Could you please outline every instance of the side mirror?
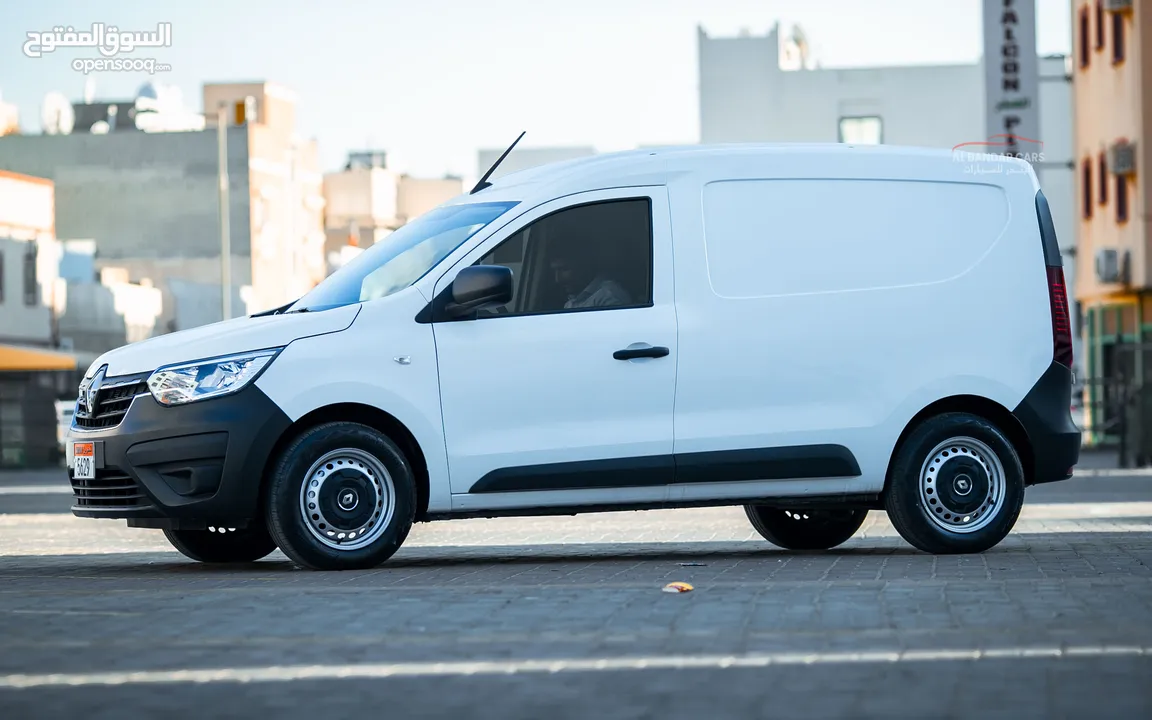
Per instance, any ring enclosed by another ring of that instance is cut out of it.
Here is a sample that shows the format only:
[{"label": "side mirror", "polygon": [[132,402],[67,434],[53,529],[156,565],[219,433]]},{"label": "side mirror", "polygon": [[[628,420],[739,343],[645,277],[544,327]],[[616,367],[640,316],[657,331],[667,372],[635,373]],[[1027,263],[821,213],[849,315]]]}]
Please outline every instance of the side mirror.
[{"label": "side mirror", "polygon": [[479,265],[465,268],[458,273],[451,286],[451,302],[443,309],[450,317],[458,317],[491,307],[501,306],[511,301],[513,294],[513,274],[510,268],[499,266]]}]

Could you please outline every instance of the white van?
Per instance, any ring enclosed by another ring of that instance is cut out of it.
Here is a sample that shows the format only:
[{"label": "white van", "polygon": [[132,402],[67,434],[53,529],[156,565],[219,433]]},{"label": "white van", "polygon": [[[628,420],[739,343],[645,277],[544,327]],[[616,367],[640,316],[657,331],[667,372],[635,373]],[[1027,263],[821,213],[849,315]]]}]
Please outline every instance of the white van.
[{"label": "white van", "polygon": [[288,307],[123,347],[96,360],[83,382],[68,449],[76,516],[127,519],[129,526],[163,528],[175,548],[201,562],[254,561],[278,547],[298,565],[320,569],[367,568],[397,551],[414,522],[457,518],[742,504],[753,526],[771,542],[788,549],[830,549],[854,535],[869,510],[884,509],[906,541],[930,553],[981,552],[1003,540],[1018,518],[1026,486],[1068,478],[1079,457],[1080,435],[1070,418],[1072,347],[1061,260],[1048,206],[1029,164],[1010,159],[972,164],[943,151],[838,145],[688,147],[604,155],[514,173],[449,202],[401,228]]}]

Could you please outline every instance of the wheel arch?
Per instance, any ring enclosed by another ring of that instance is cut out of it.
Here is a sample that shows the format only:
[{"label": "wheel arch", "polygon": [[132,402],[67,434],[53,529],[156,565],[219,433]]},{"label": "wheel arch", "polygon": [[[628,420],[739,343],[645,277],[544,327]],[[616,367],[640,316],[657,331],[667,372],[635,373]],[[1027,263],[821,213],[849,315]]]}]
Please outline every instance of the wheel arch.
[{"label": "wheel arch", "polygon": [[905,426],[893,448],[888,461],[885,477],[884,492],[888,492],[891,481],[891,473],[894,462],[910,434],[922,423],[932,417],[951,412],[962,412],[978,416],[992,423],[1001,430],[1012,445],[1020,459],[1026,483],[1034,476],[1035,460],[1029,439],[1024,427],[1011,411],[995,401],[984,397],[973,395],[954,395],[934,401],[918,412]]},{"label": "wheel arch", "polygon": [[415,520],[420,521],[426,517],[429,502],[430,486],[428,466],[423,451],[412,432],[397,418],[386,411],[365,404],[346,402],[319,407],[300,417],[283,432],[275,444],[266,461],[261,480],[260,502],[263,503],[264,491],[269,480],[269,473],[273,464],[287,445],[306,430],[328,422],[355,422],[371,427],[387,436],[400,447],[411,465],[416,482],[417,502]]}]

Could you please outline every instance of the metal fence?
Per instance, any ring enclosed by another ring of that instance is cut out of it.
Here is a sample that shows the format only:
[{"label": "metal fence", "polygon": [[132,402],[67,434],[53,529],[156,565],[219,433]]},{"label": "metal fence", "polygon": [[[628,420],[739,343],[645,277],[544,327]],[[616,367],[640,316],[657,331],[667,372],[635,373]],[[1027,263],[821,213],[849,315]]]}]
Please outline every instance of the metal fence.
[{"label": "metal fence", "polygon": [[[1085,381],[1073,403],[1072,412],[1084,431],[1085,447],[1112,448],[1118,451],[1120,467],[1146,467],[1152,464],[1152,386],[1144,385],[1122,375],[1117,377],[1092,379]],[[1082,398],[1079,408],[1076,401]]]}]

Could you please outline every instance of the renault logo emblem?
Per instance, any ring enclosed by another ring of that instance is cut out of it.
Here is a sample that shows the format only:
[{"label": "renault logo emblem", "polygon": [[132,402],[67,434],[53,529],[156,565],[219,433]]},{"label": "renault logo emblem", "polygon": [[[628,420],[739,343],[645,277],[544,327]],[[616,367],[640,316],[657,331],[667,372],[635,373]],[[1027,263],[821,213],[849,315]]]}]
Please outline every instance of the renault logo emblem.
[{"label": "renault logo emblem", "polygon": [[94,415],[96,410],[96,402],[99,389],[103,379],[105,371],[103,367],[90,379],[81,385],[81,397],[85,407],[90,415]]},{"label": "renault logo emblem", "polygon": [[352,511],[358,504],[358,497],[355,491],[349,490],[343,492],[338,499],[338,503],[340,508],[345,511]]}]

